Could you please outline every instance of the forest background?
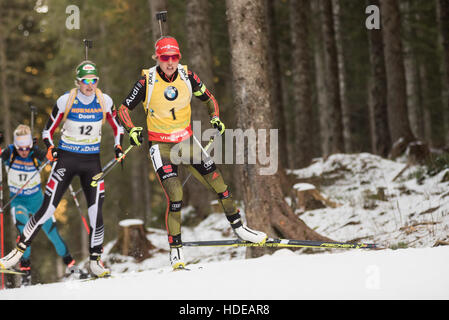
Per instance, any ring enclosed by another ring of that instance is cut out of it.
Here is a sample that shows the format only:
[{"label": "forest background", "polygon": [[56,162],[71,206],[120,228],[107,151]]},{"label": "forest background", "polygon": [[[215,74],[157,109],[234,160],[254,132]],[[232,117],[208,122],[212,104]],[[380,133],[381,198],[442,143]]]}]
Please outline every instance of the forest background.
[{"label": "forest background", "polygon": [[[228,128],[278,129],[279,171],[265,178],[256,173],[263,165],[220,165],[236,201],[242,201],[249,225],[285,237],[321,238],[296,218],[284,200],[289,188],[286,170],[308,166],[315,158],[341,152],[352,153],[367,152],[390,158],[401,156],[418,141],[424,146],[417,157],[428,161],[434,156],[447,156],[449,141],[449,0],[395,0],[226,0],[108,0],[86,1],[64,0],[0,0],[0,96],[1,114],[0,127],[7,143],[12,143],[12,131],[20,123],[30,124],[31,105],[37,107],[33,134],[39,138],[56,99],[74,86],[74,67],[85,58],[83,39],[94,40],[88,56],[99,66],[100,78],[99,87],[111,96],[118,107],[144,69],[153,66],[154,41],[161,35],[154,13],[168,10],[168,21],[164,25],[164,32],[177,38],[183,55],[181,62],[196,72],[217,99],[220,106],[220,116]],[[116,168],[106,177],[106,198],[103,209],[106,230],[105,241],[116,239],[119,221],[128,218],[142,219],[146,226],[164,228],[166,201],[147,156],[148,144],[131,150],[121,167]],[[60,231],[77,261],[87,256],[86,233],[74,202],[68,192],[61,202],[55,215]],[[33,244],[33,276],[44,282],[56,280],[55,263],[62,269],[61,263],[42,231]],[[193,208],[184,223],[193,224],[202,220],[212,209],[213,192],[207,193],[200,184],[191,179],[184,189],[184,206]],[[101,158],[103,165],[114,157],[112,131],[106,124],[103,131]],[[205,105],[193,98],[192,119],[201,120],[203,130],[210,128]],[[7,214],[6,253],[14,244],[17,233]],[[131,112],[134,124],[146,127],[143,107]],[[77,197],[85,213],[87,205],[81,192]],[[72,183],[75,190],[81,188],[76,178]],[[245,97],[241,87],[248,89]],[[127,134],[123,144],[128,147]],[[4,192],[4,204],[9,193]]]}]

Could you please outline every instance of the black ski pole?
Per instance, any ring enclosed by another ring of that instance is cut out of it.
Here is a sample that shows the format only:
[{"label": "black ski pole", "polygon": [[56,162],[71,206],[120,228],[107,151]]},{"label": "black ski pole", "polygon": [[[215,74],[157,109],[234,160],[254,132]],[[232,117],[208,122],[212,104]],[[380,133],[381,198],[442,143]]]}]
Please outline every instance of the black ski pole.
[{"label": "black ski pole", "polygon": [[85,48],[85,60],[88,60],[88,49],[93,47],[93,41],[88,39],[83,39],[84,44]]},{"label": "black ski pole", "polygon": [[99,173],[94,176],[93,176],[91,184],[92,187],[97,187],[98,183],[98,181],[102,180],[111,170],[116,165],[125,157],[128,152],[132,149],[133,145],[130,145],[124,152],[121,157],[117,158],[119,159],[114,159],[114,161],[112,165],[110,166],[108,170]]},{"label": "black ski pole", "polygon": [[69,190],[74,200],[76,206],[78,210],[85,228],[88,235],[90,234],[90,230],[88,226],[87,222],[83,214],[79,203],[73,188],[71,184],[69,184]]},{"label": "black ski pole", "polygon": [[[102,168],[102,172],[103,172],[109,169],[109,167],[113,165],[116,161],[115,157],[114,159],[112,159]],[[75,192],[74,191],[74,196],[75,196],[83,190],[84,189],[80,188]]]}]

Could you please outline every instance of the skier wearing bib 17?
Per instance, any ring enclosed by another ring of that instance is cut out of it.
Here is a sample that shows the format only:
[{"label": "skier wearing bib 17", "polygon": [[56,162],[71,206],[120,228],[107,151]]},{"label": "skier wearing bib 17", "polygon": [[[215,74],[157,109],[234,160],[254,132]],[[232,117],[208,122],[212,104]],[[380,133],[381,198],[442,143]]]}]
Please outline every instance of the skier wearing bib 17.
[{"label": "skier wearing bib 17", "polygon": [[[10,194],[11,204],[10,212],[17,230],[21,233],[30,217],[33,216],[42,204],[44,196],[41,187],[41,178],[39,174],[35,174],[40,166],[46,158],[46,153],[33,143],[30,126],[25,125],[19,125],[14,132],[14,143],[6,147],[1,156],[7,172],[7,177]],[[46,235],[56,249],[56,253],[61,257],[67,266],[66,273],[82,273],[75,264],[75,261],[70,254],[66,244],[60,235],[53,217],[53,219],[46,220],[42,227]],[[20,269],[24,274],[22,277],[22,285],[27,285],[31,284],[31,247],[28,247],[20,260]]]},{"label": "skier wearing bib 17", "polygon": [[[157,62],[156,66],[142,71],[142,75],[124,101],[119,109],[119,117],[130,136],[131,144],[140,145],[143,140],[143,127],[135,127],[131,120],[129,113],[142,101],[147,114],[148,138],[151,146],[150,153],[153,165],[167,198],[166,225],[170,250],[170,258],[171,264],[174,269],[186,267],[182,251],[181,230],[181,211],[183,194],[182,185],[177,173],[178,167],[170,158],[171,151],[180,143],[187,140],[192,136],[191,123],[191,109],[190,102],[193,94],[207,105],[212,125],[219,130],[220,134],[225,133],[225,127],[219,116],[219,110],[217,102],[213,96],[195,73],[184,65],[179,64],[181,55],[178,43],[174,37],[165,36],[156,41],[153,59]],[[222,177],[220,172],[213,161],[204,161],[204,159],[192,159],[196,155],[192,152],[193,146],[190,140],[188,160],[188,169],[201,183],[216,193],[227,217],[236,235],[241,239],[257,243],[263,243],[267,237],[265,233],[249,229],[241,220],[241,216]]]},{"label": "skier wearing bib 17", "polygon": [[[84,61],[76,67],[76,87],[58,98],[43,132],[43,138],[47,148],[47,158],[53,162],[52,171],[46,186],[43,204],[34,216],[29,219],[22,232],[16,248],[0,260],[0,268],[10,268],[17,263],[44,223],[52,217],[64,193],[67,189],[74,176],[78,175],[87,201],[90,224],[90,239],[89,243],[90,259],[89,268],[92,275],[96,277],[108,276],[110,272],[100,260],[103,249],[104,229],[102,211],[105,190],[104,181],[99,181],[96,187],[91,186],[92,177],[101,172],[100,151],[101,132],[102,124],[107,120],[114,133],[114,144],[116,159],[122,155],[121,141],[124,131],[122,127],[115,118],[112,99],[97,88],[99,77],[96,65],[90,61]],[[57,147],[53,144],[53,135],[62,120],[63,124],[60,141]]]}]

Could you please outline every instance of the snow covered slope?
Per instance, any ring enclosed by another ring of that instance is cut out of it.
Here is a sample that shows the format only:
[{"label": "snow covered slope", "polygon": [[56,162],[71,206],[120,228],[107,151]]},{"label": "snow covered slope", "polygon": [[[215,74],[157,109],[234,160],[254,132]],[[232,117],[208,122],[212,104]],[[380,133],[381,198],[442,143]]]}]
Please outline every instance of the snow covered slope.
[{"label": "snow covered slope", "polygon": [[304,169],[291,171],[297,178],[306,181],[320,181],[319,190],[333,201],[342,205],[336,208],[327,208],[307,211],[303,214],[297,212],[307,225],[321,234],[337,241],[349,241],[355,239],[378,243],[386,247],[427,247],[432,246],[441,241],[449,242],[449,181],[444,181],[448,174],[449,168],[433,176],[425,175],[425,167],[415,166],[410,167],[394,180],[397,175],[405,167],[404,163],[392,161],[367,153],[361,154],[336,154],[329,157],[325,160],[321,158],[309,167]]},{"label": "snow covered slope", "polygon": [[[449,299],[449,246],[432,247],[437,243],[449,241],[449,182],[443,180],[449,169],[434,176],[426,176],[418,181],[415,176],[424,169],[410,166],[399,178],[392,180],[404,168],[404,164],[387,160],[369,154],[347,155],[336,154],[326,159],[320,159],[308,168],[291,171],[301,180],[314,183],[330,199],[340,204],[338,208],[325,208],[296,213],[310,227],[336,241],[346,241],[356,239],[366,242],[375,242],[390,248],[405,248],[398,250],[387,249],[378,251],[360,250],[314,250],[315,254],[307,254],[302,250],[294,252],[286,249],[278,250],[274,254],[255,259],[245,259],[245,248],[185,248],[184,252],[191,271],[172,272],[169,267],[166,234],[165,230],[149,229],[148,239],[157,247],[152,258],[136,264],[132,258],[108,254],[113,242],[105,246],[105,261],[112,271],[114,278],[83,282],[75,281],[41,285],[0,291],[0,300],[13,299],[112,299],[251,300],[265,299],[272,300],[321,299]],[[195,228],[183,227],[183,241],[213,240],[234,238],[226,218],[218,214],[212,214]],[[189,214],[187,207],[182,215]]]},{"label": "snow covered slope", "polygon": [[448,269],[449,247],[438,247],[400,250],[364,251],[358,250],[312,255],[298,255],[286,249],[280,250],[270,256],[252,259],[193,264],[192,270],[174,272],[168,267],[145,271],[115,274],[114,278],[83,282],[77,281],[40,285],[17,289],[4,290],[0,292],[0,300],[11,299],[138,299],[229,300],[351,299],[449,299],[449,274]]}]

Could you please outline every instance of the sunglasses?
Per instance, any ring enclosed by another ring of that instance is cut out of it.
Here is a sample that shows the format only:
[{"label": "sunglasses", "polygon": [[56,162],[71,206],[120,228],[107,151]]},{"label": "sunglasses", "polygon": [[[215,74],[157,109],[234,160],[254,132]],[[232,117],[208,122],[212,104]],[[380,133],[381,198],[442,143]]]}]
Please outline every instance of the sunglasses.
[{"label": "sunglasses", "polygon": [[26,151],[30,151],[32,149],[30,148],[31,147],[21,148],[20,147],[16,149],[19,151],[24,151],[22,152]]},{"label": "sunglasses", "polygon": [[99,78],[90,78],[88,79],[82,79],[81,82],[86,85],[90,84],[94,84],[97,83],[98,79]]},{"label": "sunglasses", "polygon": [[161,55],[160,54],[159,59],[162,61],[166,62],[170,60],[171,58],[173,62],[179,61],[178,60],[180,59],[180,55],[178,54],[174,54],[176,55]]}]

